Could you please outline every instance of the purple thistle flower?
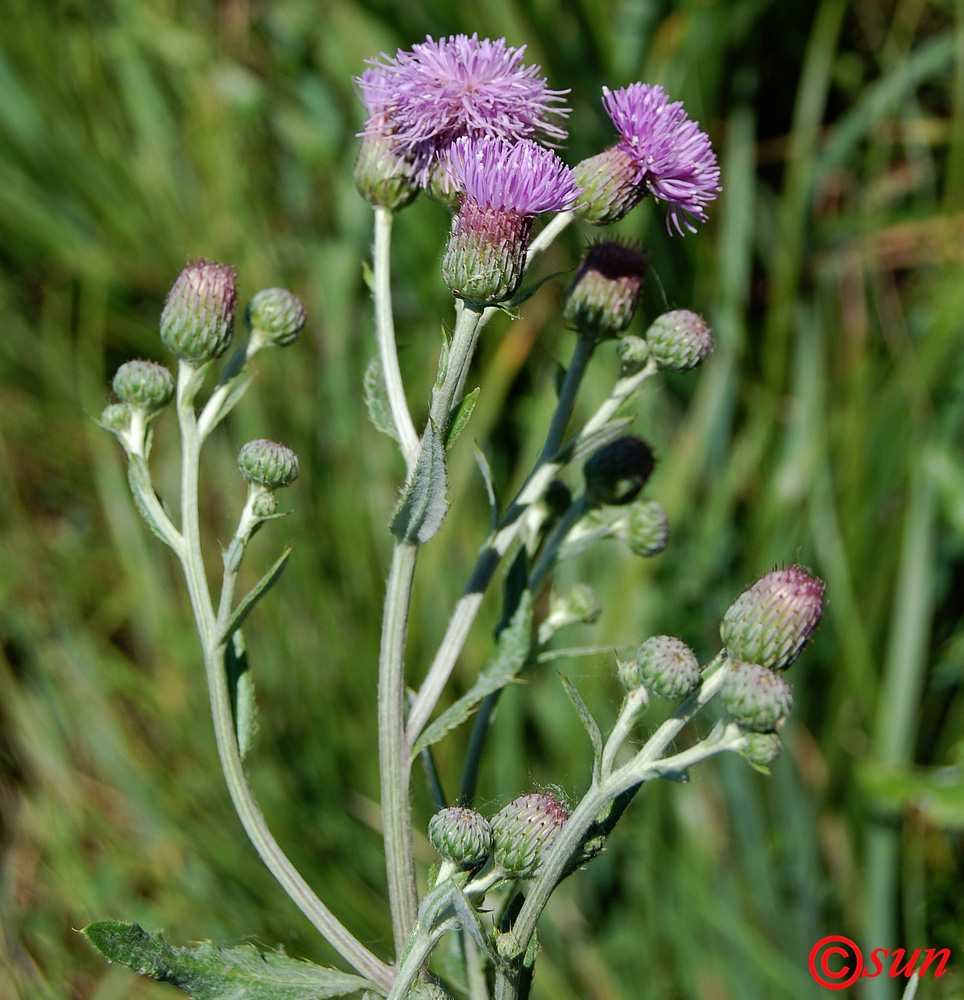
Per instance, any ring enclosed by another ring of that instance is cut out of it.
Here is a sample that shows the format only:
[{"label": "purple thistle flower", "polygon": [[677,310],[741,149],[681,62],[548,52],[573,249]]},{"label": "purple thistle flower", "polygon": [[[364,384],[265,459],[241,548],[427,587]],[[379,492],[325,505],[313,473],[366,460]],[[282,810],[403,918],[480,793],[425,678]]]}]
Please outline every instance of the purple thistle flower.
[{"label": "purple thistle flower", "polygon": [[406,157],[412,160],[420,183],[426,184],[438,153],[460,137],[494,135],[510,143],[540,135],[550,142],[565,139],[566,132],[551,116],[568,116],[569,108],[557,107],[566,91],[550,90],[539,66],[521,64],[525,48],[507,46],[504,38],[492,40],[459,34],[436,41],[429,36],[411,49],[370,64],[381,72],[355,79],[369,114],[364,134],[383,133],[389,121],[391,133]]},{"label": "purple thistle flower", "polygon": [[719,191],[719,167],[708,136],[698,128],[698,123],[688,118],[681,102],[671,102],[661,86],[636,83],[613,92],[604,87],[602,102],[621,136],[617,147],[634,161],[633,184],[641,185],[656,198],[668,202],[667,229],[671,225],[683,236],[683,226],[695,233],[691,218],[706,222],[705,204],[715,199]]},{"label": "purple thistle flower", "polygon": [[461,138],[454,143],[447,158],[448,169],[467,199],[482,207],[531,216],[550,211],[563,211],[573,208],[581,192],[570,169],[555,153],[530,140],[522,140],[513,145],[498,138],[487,136],[480,138]]},{"label": "purple thistle flower", "polygon": [[481,138],[461,137],[451,147],[446,162],[451,185],[463,191],[442,264],[442,276],[454,293],[471,303],[485,304],[503,301],[515,294],[524,272],[526,251],[534,216],[542,212],[572,209],[581,192],[571,171],[555,153],[530,140],[522,140],[513,146],[498,138],[487,136]]}]

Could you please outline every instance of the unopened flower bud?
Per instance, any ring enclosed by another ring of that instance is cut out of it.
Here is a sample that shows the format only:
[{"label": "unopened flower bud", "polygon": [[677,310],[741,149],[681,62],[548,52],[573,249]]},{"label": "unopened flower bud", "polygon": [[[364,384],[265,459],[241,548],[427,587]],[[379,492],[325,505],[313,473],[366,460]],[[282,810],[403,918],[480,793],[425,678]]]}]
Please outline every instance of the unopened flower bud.
[{"label": "unopened flower bud", "polygon": [[573,174],[582,191],[580,202],[576,209],[578,215],[596,225],[609,225],[623,218],[647,193],[646,187],[636,181],[639,171],[635,159],[616,145],[601,153],[580,162],[573,169]]},{"label": "unopened flower bud", "polygon": [[299,473],[299,464],[296,454],[284,445],[264,439],[258,439],[247,442],[241,449],[238,456],[238,467],[243,477],[250,482],[271,489],[287,486],[295,480]]},{"label": "unopened flower bud", "polygon": [[615,337],[628,327],[634,313],[642,287],[648,256],[635,246],[615,240],[608,240],[591,244],[587,249],[577,272],[565,296],[564,315],[580,334],[599,340]]},{"label": "unopened flower bud", "polygon": [[736,662],[722,668],[727,671],[721,691],[721,701],[726,714],[744,729],[755,732],[773,732],[780,727],[790,712],[793,704],[792,689],[781,674],[755,662]]},{"label": "unopened flower bud", "polygon": [[712,335],[704,319],[697,314],[688,310],[673,310],[658,317],[650,326],[646,334],[646,341],[649,347],[650,356],[664,368],[679,371],[689,370],[699,365],[712,350],[713,342]]},{"label": "unopened flower bud", "polygon": [[269,518],[276,514],[279,506],[277,498],[272,490],[266,487],[259,487],[252,497],[251,504],[251,513],[252,517],[261,520]]},{"label": "unopened flower bud", "polygon": [[114,392],[123,402],[142,409],[149,414],[157,413],[171,402],[175,393],[175,385],[174,378],[166,367],[149,361],[135,360],[122,364],[114,377],[112,384]]},{"label": "unopened flower bud", "polygon": [[431,982],[425,983],[416,983],[409,991],[405,1000],[452,1000],[451,994],[447,992],[444,988],[437,983]]},{"label": "unopened flower bud", "polygon": [[354,167],[354,181],[359,192],[372,206],[384,208],[393,212],[401,210],[413,201],[420,189],[414,179],[411,162],[399,155],[397,145],[391,136],[373,133],[362,136]]},{"label": "unopened flower bud", "polygon": [[776,570],[764,576],[744,592],[726,612],[721,627],[721,637],[731,659],[755,662],[775,670],[783,670],[796,659],[818,624],[822,614],[825,583],[794,564],[788,569]]},{"label": "unopened flower bud", "polygon": [[507,872],[517,877],[532,877],[537,873],[544,853],[548,850],[570,815],[566,807],[548,793],[529,793],[516,798],[492,818],[491,823],[493,838],[492,851],[495,862]]},{"label": "unopened flower bud", "polygon": [[298,339],[305,327],[306,315],[304,307],[298,298],[289,291],[279,288],[270,288],[258,292],[249,302],[245,311],[244,320],[253,337],[262,343],[277,346],[286,346]]},{"label": "unopened flower bud", "polygon": [[218,358],[226,351],[232,337],[236,306],[236,272],[229,266],[201,259],[191,262],[181,271],[168,296],[161,316],[160,331],[162,343],[180,359],[198,365]]},{"label": "unopened flower bud", "polygon": [[652,692],[667,699],[676,700],[690,693],[700,681],[700,668],[698,660],[692,649],[675,636],[660,635],[649,638],[639,646],[635,659],[635,678],[631,667],[627,667],[621,673],[624,685],[631,689],[644,684]]},{"label": "unopened flower bud", "polygon": [[130,407],[125,403],[116,403],[107,405],[102,412],[98,423],[105,429],[120,437],[129,431],[131,422],[131,414]]},{"label": "unopened flower bud", "polygon": [[572,624],[592,624],[598,620],[602,612],[602,607],[594,590],[586,584],[578,583],[569,589],[563,596],[554,592],[550,594],[550,612],[542,626],[553,633]]},{"label": "unopened flower bud", "polygon": [[765,733],[752,732],[747,734],[747,747],[741,752],[743,757],[756,769],[769,774],[769,767],[779,758],[782,748],[782,742],[779,735],[775,732]]},{"label": "unopened flower bud", "polygon": [[428,828],[428,838],[440,857],[461,866],[471,867],[482,863],[490,852],[492,841],[492,832],[489,822],[479,813],[471,808],[455,806],[440,810],[431,818]]},{"label": "unopened flower bud", "polygon": [[617,532],[620,538],[626,542],[634,554],[645,557],[657,555],[666,548],[669,538],[669,523],[665,509],[656,500],[642,499],[633,503],[628,510],[628,519],[625,527]]},{"label": "unopened flower bud", "polygon": [[587,493],[590,500],[598,504],[616,506],[630,503],[637,497],[654,469],[655,461],[651,447],[642,439],[632,436],[624,436],[613,441],[594,452],[583,466]]},{"label": "unopened flower bud", "polygon": [[650,356],[648,343],[643,339],[633,335],[626,335],[619,340],[615,350],[620,361],[620,377],[627,377],[637,373],[645,366]]}]

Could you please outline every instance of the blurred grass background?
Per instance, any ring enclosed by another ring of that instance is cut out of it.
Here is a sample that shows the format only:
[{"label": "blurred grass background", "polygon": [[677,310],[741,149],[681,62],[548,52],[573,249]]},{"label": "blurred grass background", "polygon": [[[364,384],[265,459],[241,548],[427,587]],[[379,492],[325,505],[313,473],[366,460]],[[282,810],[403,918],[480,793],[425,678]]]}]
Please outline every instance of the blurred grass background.
[{"label": "blurred grass background", "polygon": [[[668,240],[659,211],[644,205],[619,226],[654,252],[643,312],[650,317],[668,305],[703,310],[717,334],[717,349],[701,372],[667,379],[644,395],[638,426],[657,443],[661,463],[649,493],[668,507],[675,535],[666,554],[641,562],[611,545],[566,570],[592,582],[606,607],[601,623],[572,641],[634,643],[652,632],[675,632],[709,656],[719,616],[745,585],[778,563],[805,562],[829,583],[826,621],[792,677],[798,698],[783,757],[767,780],[735,758],[700,767],[689,785],[648,788],[625,817],[606,854],[564,887],[543,923],[538,998],[818,998],[806,959],[817,938],[841,932],[869,947],[950,947],[953,970],[924,982],[918,997],[962,996],[964,682],[964,4],[923,0],[690,0],[490,0],[472,14],[448,0],[413,5],[382,0],[178,2],[174,0],[6,0],[0,14],[0,996],[41,1000],[129,1000],[177,995],[103,962],[74,930],[109,915],[167,928],[172,940],[260,941],[321,962],[334,959],[250,851],[220,782],[195,638],[178,568],[131,509],[119,446],[84,415],[100,413],[116,365],[133,356],[164,360],[155,329],[164,294],[187,257],[202,254],[237,266],[243,293],[282,283],[304,298],[311,328],[296,348],[261,356],[256,387],[209,446],[204,511],[211,539],[227,537],[244,496],[233,455],[248,437],[277,437],[300,452],[303,476],[286,497],[293,516],[257,537],[246,567],[252,581],[288,539],[297,543],[288,571],[246,630],[260,696],[261,737],[249,763],[254,785],[279,840],[338,915],[380,954],[390,952],[379,838],[375,830],[374,693],[381,594],[390,541],[385,525],[401,470],[390,443],[370,427],[360,401],[361,376],[374,344],[360,262],[369,254],[370,210],[352,189],[351,166],[361,114],[349,80],[376,53],[459,30],[526,43],[554,87],[572,87],[570,163],[612,140],[598,97],[602,85],[660,81],[712,135],[722,161],[724,192],[698,236]],[[491,324],[478,363],[482,400],[452,465],[455,514],[423,556],[410,662],[425,665],[485,529],[469,437],[486,447],[507,493],[537,449],[552,403],[552,372],[572,344],[558,317],[559,281],[528,303],[521,320]],[[557,681],[546,673],[504,699],[481,793],[488,807],[548,782],[577,795],[588,779],[588,748]],[[421,200],[396,221],[396,316],[412,403],[422,416],[450,298],[436,275],[447,216]],[[609,657],[561,663],[605,725],[620,697]],[[174,496],[177,445],[170,419],[157,424],[154,467],[163,494]],[[464,684],[488,652],[493,603],[469,645],[458,679]],[[601,350],[585,389],[587,412],[616,373],[611,348]],[[586,233],[566,233],[543,272],[573,266]],[[440,746],[439,762],[452,787],[463,736]],[[898,990],[878,978],[855,995],[882,1000]],[[431,801],[419,788],[415,819],[424,828]]]}]

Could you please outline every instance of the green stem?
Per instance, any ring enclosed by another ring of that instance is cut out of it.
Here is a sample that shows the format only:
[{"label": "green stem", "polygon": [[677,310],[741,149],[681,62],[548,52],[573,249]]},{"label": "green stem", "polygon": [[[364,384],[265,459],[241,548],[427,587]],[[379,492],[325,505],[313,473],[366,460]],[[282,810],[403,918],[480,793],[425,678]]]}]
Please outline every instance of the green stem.
[{"label": "green stem", "polygon": [[457,304],[456,324],[449,347],[443,378],[433,392],[430,415],[445,440],[453,407],[462,393],[470,365],[478,340],[479,332],[494,311],[481,309],[459,300]]},{"label": "green stem", "polygon": [[573,354],[559,393],[557,404],[543,448],[536,463],[535,468],[550,460],[559,450],[574,408],[577,393],[596,345],[594,337],[578,334]]},{"label": "green stem", "polygon": [[199,457],[201,440],[193,401],[202,373],[182,361],[179,370],[177,407],[182,439],[182,528],[184,544],[180,554],[202,647],[217,746],[224,777],[237,814],[260,858],[303,913],[329,942],[358,972],[386,990],[393,981],[393,971],[359,942],[334,916],[311,889],[272,836],[246,780],[237,742],[224,659],[226,647],[218,641],[218,630],[202,559],[198,505]]},{"label": "green stem", "polygon": [[378,733],[383,831],[389,896],[396,954],[401,956],[417,918],[418,904],[413,855],[413,842],[409,788],[410,780],[410,747],[405,738],[405,692],[404,655],[413,580],[418,547],[412,542],[398,542],[395,547],[387,585],[380,654],[378,696]]},{"label": "green stem", "polygon": [[390,253],[393,216],[390,210],[375,206],[373,277],[373,292],[377,342],[389,407],[401,449],[409,473],[414,468],[420,449],[420,442],[409,411],[399,366],[392,309],[390,277]]}]

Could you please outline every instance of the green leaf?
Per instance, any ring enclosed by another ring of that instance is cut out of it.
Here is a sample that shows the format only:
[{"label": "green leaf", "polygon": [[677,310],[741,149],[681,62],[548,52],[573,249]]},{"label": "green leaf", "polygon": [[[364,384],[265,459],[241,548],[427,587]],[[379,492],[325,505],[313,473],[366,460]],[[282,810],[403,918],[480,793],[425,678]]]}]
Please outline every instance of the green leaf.
[{"label": "green leaf", "polygon": [[[233,378],[228,384],[230,389],[210,419],[210,422],[205,422],[203,431],[205,439],[217,425],[221,422],[240,400],[249,387],[255,375],[255,371],[249,368]],[[203,418],[207,416],[206,410],[202,414]]]},{"label": "green leaf", "polygon": [[393,516],[390,526],[392,533],[402,541],[425,543],[433,537],[443,522],[448,507],[447,490],[447,479],[444,450],[440,434],[434,422],[430,420],[424,433],[419,458]]},{"label": "green leaf", "polygon": [[463,397],[454,409],[445,444],[446,449],[451,448],[468,422],[475,407],[481,389],[478,387],[470,393]]},{"label": "green leaf", "polygon": [[563,448],[559,455],[564,463],[575,462],[587,457],[600,448],[622,436],[633,421],[635,417],[619,417],[611,420],[590,435],[578,438]]},{"label": "green leaf", "polygon": [[289,545],[256,585],[248,593],[236,607],[221,639],[225,643],[241,625],[261,597],[276,583],[284,569],[290,556],[293,546]]},{"label": "green leaf", "polygon": [[494,655],[483,666],[475,683],[471,689],[424,729],[416,742],[412,752],[414,757],[426,748],[441,740],[445,735],[468,719],[484,698],[513,682],[526,664],[531,648],[532,594],[527,590],[522,596],[515,612],[507,627],[500,632]]},{"label": "green leaf", "polygon": [[490,465],[484,453],[476,443],[475,448],[475,459],[482,475],[490,508],[490,532],[494,534],[498,527],[500,514],[498,498]]},{"label": "green leaf", "polygon": [[251,944],[224,950],[210,942],[204,942],[192,949],[175,947],[167,943],[161,932],[150,933],[136,923],[109,920],[93,923],[81,931],[110,961],[127,966],[139,974],[174,985],[196,1000],[322,1000],[356,993],[373,985],[363,978],[291,958],[281,953],[263,953]]},{"label": "green leaf", "polygon": [[253,744],[257,728],[256,719],[256,706],[253,680],[248,664],[245,645],[241,630],[237,629],[233,633],[226,647],[225,662],[229,688],[229,692],[240,756],[243,761]]},{"label": "green leaf", "polygon": [[384,375],[383,365],[380,356],[376,354],[367,365],[363,378],[363,385],[364,397],[369,416],[376,429],[398,441],[399,436],[392,417]]},{"label": "green leaf", "polygon": [[593,774],[594,779],[598,779],[603,752],[603,741],[600,729],[581,696],[570,680],[562,672],[557,672],[569,698],[576,710],[591,742],[594,754]]}]

